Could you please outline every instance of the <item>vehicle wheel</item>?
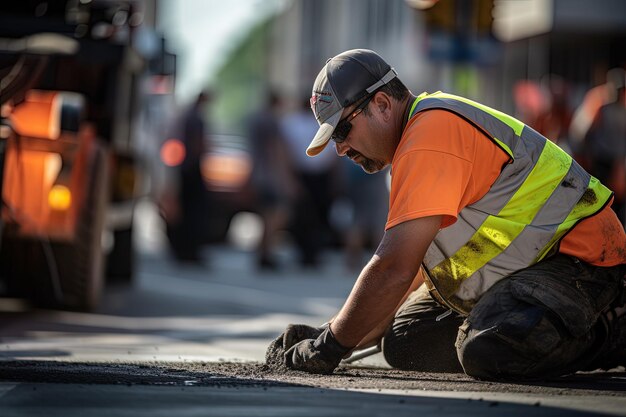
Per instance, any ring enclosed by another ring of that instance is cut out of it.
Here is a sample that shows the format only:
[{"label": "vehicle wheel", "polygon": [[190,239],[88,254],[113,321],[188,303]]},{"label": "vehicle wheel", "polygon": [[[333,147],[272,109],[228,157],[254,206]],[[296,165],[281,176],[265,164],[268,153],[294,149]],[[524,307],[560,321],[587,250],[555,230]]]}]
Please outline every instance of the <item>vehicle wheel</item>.
[{"label": "vehicle wheel", "polygon": [[11,233],[4,237],[1,253],[3,275],[8,277],[8,293],[30,297],[38,306],[86,311],[94,309],[100,298],[103,286],[103,255],[101,239],[104,222],[104,215],[108,200],[108,161],[106,149],[102,145],[94,143],[90,151],[87,178],[83,185],[83,190],[85,197],[80,214],[77,219],[75,240],[68,242],[27,239]]},{"label": "vehicle wheel", "polygon": [[108,201],[108,189],[109,169],[107,152],[103,145],[95,142],[90,156],[91,162],[88,170],[89,176],[85,182],[86,190],[86,198],[77,223],[76,240],[70,244],[53,243],[53,248],[59,273],[63,295],[62,304],[64,308],[87,310],[95,308],[99,301],[104,283],[104,273],[102,242],[102,235],[104,224],[104,217]]}]

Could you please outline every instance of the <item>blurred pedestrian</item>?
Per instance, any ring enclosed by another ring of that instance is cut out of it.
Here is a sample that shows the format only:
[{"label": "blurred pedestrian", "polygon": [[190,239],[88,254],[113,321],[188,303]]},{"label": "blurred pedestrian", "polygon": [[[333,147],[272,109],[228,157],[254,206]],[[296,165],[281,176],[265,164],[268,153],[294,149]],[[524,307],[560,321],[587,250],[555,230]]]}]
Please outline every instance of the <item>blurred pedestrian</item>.
[{"label": "blurred pedestrian", "polygon": [[540,118],[548,110],[549,100],[545,91],[538,82],[531,80],[520,80],[515,83],[513,90],[513,94],[516,110],[516,117],[529,126],[537,130]]},{"label": "blurred pedestrian", "polygon": [[544,112],[539,117],[536,126],[533,126],[538,132],[555,143],[559,145],[562,149],[571,154],[569,142],[569,127],[571,123],[572,113],[569,102],[569,90],[567,82],[561,77],[555,75],[551,75],[542,81],[543,82],[547,97],[547,104]]},{"label": "blurred pedestrian", "polygon": [[608,75],[607,88],[611,88],[607,101],[597,109],[584,139],[584,148],[590,159],[590,172],[603,183],[607,184],[615,192],[615,199],[612,207],[616,212],[622,223],[626,224],[625,202],[626,192],[626,115],[625,80],[626,72],[621,69],[613,69]]},{"label": "blurred pedestrian", "polygon": [[206,117],[207,106],[211,99],[211,92],[203,91],[196,98],[190,107],[184,112],[178,122],[181,141],[184,146],[184,158],[177,168],[178,178],[178,209],[169,211],[176,214],[168,220],[168,232],[175,257],[181,261],[195,263],[203,262],[200,253],[201,246],[205,243],[208,232],[209,222],[210,197],[201,172],[202,159],[207,151],[206,135],[209,130],[207,126]]},{"label": "blurred pedestrian", "polygon": [[341,181],[338,160],[333,149],[328,149],[321,153],[319,158],[307,158],[305,151],[310,141],[316,134],[318,125],[310,109],[309,96],[301,102],[299,108],[282,119],[282,125],[290,157],[299,185],[299,191],[292,214],[291,229],[294,239],[299,251],[299,263],[305,267],[314,267],[318,265],[320,253],[324,247],[334,240],[334,233],[330,226],[329,215],[331,207]]},{"label": "blurred pedestrian", "polygon": [[291,204],[295,197],[298,188],[287,151],[285,138],[280,125],[280,117],[281,98],[274,92],[270,92],[261,108],[250,116],[248,123],[248,135],[251,145],[253,161],[252,182],[255,191],[257,204],[263,223],[263,232],[257,250],[257,266],[261,269],[277,269],[279,265],[273,252],[278,232],[286,228],[289,218]]},{"label": "blurred pedestrian", "polygon": [[569,104],[569,90],[566,81],[557,75],[550,75],[542,79],[541,84],[531,80],[518,81],[513,90],[517,113],[517,117],[523,122],[534,129],[566,151],[570,154],[569,135],[569,130],[572,114]]},{"label": "blurred pedestrian", "polygon": [[[609,70],[606,74],[606,81],[590,89],[585,95],[581,103],[576,109],[572,117],[570,128],[570,137],[572,146],[576,152],[584,157],[586,156],[584,146],[586,136],[594,121],[598,112],[601,107],[616,100],[619,87],[624,84],[624,70],[620,68],[616,68]],[[587,161],[582,160],[583,165],[587,168]]]}]

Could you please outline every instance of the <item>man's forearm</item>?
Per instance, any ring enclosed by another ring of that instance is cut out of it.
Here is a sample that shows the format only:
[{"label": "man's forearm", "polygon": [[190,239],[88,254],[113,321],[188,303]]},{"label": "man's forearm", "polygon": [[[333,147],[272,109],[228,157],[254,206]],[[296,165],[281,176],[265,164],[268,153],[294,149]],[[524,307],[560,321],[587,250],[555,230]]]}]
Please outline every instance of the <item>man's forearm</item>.
[{"label": "man's forearm", "polygon": [[[362,271],[345,304],[331,324],[330,328],[339,343],[346,347],[354,348],[358,344],[381,323],[389,319],[416,278],[426,251],[440,227],[442,216],[430,216],[404,222],[387,230],[374,256]],[[419,274],[421,282],[423,277]]]},{"label": "man's forearm", "polygon": [[373,333],[381,323],[388,323],[414,281],[416,277],[406,271],[397,271],[389,265],[385,265],[376,254],[361,273],[346,302],[331,324],[331,329],[340,343],[347,347],[354,347],[367,341],[366,337]]},{"label": "man's forearm", "polygon": [[357,349],[363,349],[378,344],[389,326],[398,310],[412,292],[416,290],[424,281],[423,270],[420,270],[409,287],[392,312],[362,339],[355,347]]},{"label": "man's forearm", "polygon": [[386,230],[374,256],[361,273],[345,304],[330,325],[315,339],[303,340],[290,348],[285,354],[285,364],[290,368],[315,373],[331,373],[350,350],[380,330],[382,325],[390,319],[413,284],[417,287],[421,284],[421,275],[416,279],[425,253],[441,225],[442,216],[430,216],[406,221]]}]

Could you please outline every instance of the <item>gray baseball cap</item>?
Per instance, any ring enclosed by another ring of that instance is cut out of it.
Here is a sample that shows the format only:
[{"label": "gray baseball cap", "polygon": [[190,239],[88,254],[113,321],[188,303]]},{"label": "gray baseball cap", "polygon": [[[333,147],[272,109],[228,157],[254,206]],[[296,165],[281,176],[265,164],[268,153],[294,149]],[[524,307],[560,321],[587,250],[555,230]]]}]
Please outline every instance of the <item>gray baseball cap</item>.
[{"label": "gray baseball cap", "polygon": [[365,49],[356,49],[346,51],[328,60],[316,78],[312,92],[311,107],[320,127],[306,151],[307,155],[314,156],[320,153],[326,146],[333,132],[340,120],[344,109],[374,92],[397,76],[396,71],[387,64],[376,52]]}]

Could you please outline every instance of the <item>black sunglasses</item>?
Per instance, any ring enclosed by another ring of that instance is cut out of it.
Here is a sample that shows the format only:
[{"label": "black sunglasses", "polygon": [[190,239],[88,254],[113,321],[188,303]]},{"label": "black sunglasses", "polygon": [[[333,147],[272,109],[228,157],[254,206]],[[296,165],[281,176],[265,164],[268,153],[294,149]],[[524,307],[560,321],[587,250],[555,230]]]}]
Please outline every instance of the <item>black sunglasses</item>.
[{"label": "black sunglasses", "polygon": [[343,119],[339,121],[332,134],[330,138],[332,140],[336,143],[341,143],[345,141],[352,127],[351,121],[361,113],[370,102],[374,95],[373,94],[369,96],[360,104],[347,116]]}]

